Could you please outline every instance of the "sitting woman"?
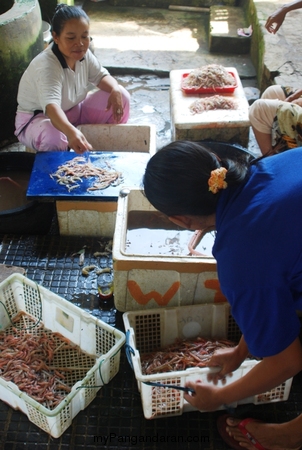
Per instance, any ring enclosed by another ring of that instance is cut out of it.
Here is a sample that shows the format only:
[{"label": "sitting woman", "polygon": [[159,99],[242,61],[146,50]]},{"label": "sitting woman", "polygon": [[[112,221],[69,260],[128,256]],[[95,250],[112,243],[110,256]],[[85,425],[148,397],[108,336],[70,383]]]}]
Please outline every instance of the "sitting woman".
[{"label": "sitting woman", "polygon": [[[15,134],[21,143],[37,151],[67,151],[70,147],[77,153],[82,153],[93,148],[76,126],[83,124],[111,124],[126,123],[129,117],[130,103],[130,95],[109,73],[100,63],[90,50],[89,18],[81,8],[59,4],[56,9],[52,22],[52,29],[53,43],[33,59],[22,76],[20,81],[17,100],[18,104],[15,123]],[[97,90],[90,92],[92,85],[97,86]]]},{"label": "sitting woman", "polygon": [[250,108],[249,113],[250,122],[260,149],[263,155],[268,155],[281,152],[290,148],[298,147],[302,145],[302,89],[294,90],[291,88],[278,85],[273,85],[265,90],[260,99],[256,100]]}]

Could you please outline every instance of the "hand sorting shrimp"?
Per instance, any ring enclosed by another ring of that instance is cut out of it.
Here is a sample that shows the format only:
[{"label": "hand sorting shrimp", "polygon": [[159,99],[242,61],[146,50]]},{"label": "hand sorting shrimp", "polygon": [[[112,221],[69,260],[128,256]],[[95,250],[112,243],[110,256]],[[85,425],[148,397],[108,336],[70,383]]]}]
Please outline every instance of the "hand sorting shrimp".
[{"label": "hand sorting shrimp", "polygon": [[206,367],[211,357],[216,350],[223,348],[228,348],[236,346],[235,343],[225,339],[223,340],[207,339],[198,337],[192,340],[178,340],[173,344],[154,352],[142,354],[141,356],[142,372],[147,375],[159,373],[184,370],[190,367]]}]

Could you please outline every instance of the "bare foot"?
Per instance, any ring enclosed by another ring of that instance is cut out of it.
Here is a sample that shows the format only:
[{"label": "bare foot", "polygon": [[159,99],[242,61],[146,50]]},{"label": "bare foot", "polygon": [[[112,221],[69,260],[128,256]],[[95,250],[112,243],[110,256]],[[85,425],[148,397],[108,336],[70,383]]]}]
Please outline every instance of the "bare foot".
[{"label": "bare foot", "polygon": [[[252,420],[244,427],[250,434],[253,437],[263,446],[265,450],[300,450],[302,443],[301,415],[299,417],[289,422],[281,424],[270,424]],[[242,447],[249,450],[255,450],[256,448],[248,437],[245,437],[242,432],[238,427],[238,425],[242,420],[229,417],[227,420],[227,425],[226,430],[235,440],[239,442]]]}]

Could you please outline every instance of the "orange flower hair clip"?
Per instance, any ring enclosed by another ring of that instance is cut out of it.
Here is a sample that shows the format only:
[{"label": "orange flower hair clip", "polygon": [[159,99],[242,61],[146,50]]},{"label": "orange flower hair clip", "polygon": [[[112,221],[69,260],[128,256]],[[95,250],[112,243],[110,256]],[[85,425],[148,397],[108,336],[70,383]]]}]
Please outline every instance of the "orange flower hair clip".
[{"label": "orange flower hair clip", "polygon": [[225,181],[227,170],[226,168],[222,167],[221,167],[211,171],[211,175],[208,181],[209,189],[213,194],[216,194],[219,190],[228,188],[227,187],[227,182]]}]

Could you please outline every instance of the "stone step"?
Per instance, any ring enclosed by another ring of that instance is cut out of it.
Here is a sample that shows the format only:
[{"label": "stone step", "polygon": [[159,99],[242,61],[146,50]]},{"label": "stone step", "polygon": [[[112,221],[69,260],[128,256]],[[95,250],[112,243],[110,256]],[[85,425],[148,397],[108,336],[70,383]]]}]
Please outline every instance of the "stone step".
[{"label": "stone step", "polygon": [[249,53],[251,44],[251,37],[238,36],[237,31],[238,28],[247,28],[249,25],[246,20],[243,8],[234,6],[211,6],[209,20],[210,20],[209,33],[209,48],[210,52],[240,54]]}]

